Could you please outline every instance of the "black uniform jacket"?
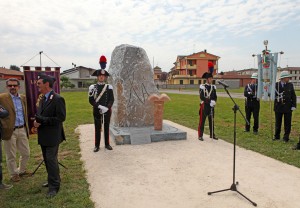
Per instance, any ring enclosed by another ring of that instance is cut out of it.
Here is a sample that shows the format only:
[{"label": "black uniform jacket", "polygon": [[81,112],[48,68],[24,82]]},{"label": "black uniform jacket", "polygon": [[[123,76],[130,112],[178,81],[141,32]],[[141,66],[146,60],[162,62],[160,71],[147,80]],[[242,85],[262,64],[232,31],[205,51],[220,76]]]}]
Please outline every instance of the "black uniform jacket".
[{"label": "black uniform jacket", "polygon": [[282,86],[281,82],[277,82],[275,85],[275,91],[274,110],[276,112],[286,113],[290,112],[292,107],[295,107],[296,109],[296,96],[293,84],[288,82],[289,83],[286,83],[284,87]]},{"label": "black uniform jacket", "polygon": [[257,84],[249,84],[245,86],[244,91],[244,95],[246,98],[246,103],[244,103],[248,106],[249,106],[254,103],[258,103],[259,102],[257,98]]},{"label": "black uniform jacket", "polygon": [[200,97],[201,101],[204,101],[204,103],[209,105],[211,100],[217,101],[217,98],[216,89],[215,85],[202,84],[200,87]]},{"label": "black uniform jacket", "polygon": [[52,91],[49,96],[48,100],[45,102],[41,98],[38,109],[36,117],[36,121],[42,124],[38,128],[38,143],[43,146],[53,146],[57,145],[64,140],[65,140],[65,136],[63,127],[63,123],[66,118],[66,111],[65,102],[64,98]]},{"label": "black uniform jacket", "polygon": [[89,103],[93,106],[94,110],[94,113],[97,113],[98,115],[99,111],[98,106],[101,105],[111,109],[112,106],[114,102],[114,98],[112,86],[108,84],[105,91],[101,97],[98,102],[96,102],[97,98],[102,91],[105,85],[103,84],[94,84],[89,87]]}]

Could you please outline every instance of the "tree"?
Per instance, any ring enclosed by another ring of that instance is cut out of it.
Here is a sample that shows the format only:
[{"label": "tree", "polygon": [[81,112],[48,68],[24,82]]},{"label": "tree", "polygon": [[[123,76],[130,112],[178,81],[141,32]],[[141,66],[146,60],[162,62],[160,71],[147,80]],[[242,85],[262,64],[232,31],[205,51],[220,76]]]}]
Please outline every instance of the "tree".
[{"label": "tree", "polygon": [[10,65],[10,70],[20,71],[20,68],[15,65]]},{"label": "tree", "polygon": [[61,89],[66,88],[73,88],[76,86],[74,84],[70,82],[69,78],[65,76],[61,76],[60,79],[61,83],[60,84]]},{"label": "tree", "polygon": [[160,81],[165,82],[167,79],[168,73],[166,72],[162,72],[159,79]]}]

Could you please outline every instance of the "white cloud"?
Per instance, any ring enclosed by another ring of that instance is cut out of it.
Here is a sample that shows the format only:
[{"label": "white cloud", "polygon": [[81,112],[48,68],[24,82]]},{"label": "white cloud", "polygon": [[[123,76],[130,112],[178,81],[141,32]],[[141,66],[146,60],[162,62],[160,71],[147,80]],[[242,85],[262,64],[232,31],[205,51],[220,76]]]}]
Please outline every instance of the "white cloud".
[{"label": "white cloud", "polygon": [[253,59],[249,55],[256,51],[259,53],[263,47],[262,43],[263,39],[271,38],[270,47],[282,42],[287,42],[282,50],[291,51],[289,62],[300,66],[300,61],[295,60],[300,54],[293,45],[300,42],[295,35],[287,38],[280,37],[287,30],[299,33],[300,7],[299,0],[281,1],[283,0],[265,1],[251,0],[245,1],[233,0],[216,1],[200,0],[187,0],[183,2],[178,0],[167,0],[163,1],[147,0],[98,1],[94,0],[78,1],[67,0],[63,1],[55,0],[51,1],[16,0],[9,2],[1,0],[0,5],[2,9],[0,23],[1,32],[0,37],[0,66],[21,65],[35,54],[42,50],[59,63],[64,70],[72,67],[71,62],[89,67],[98,68],[98,57],[103,54],[110,58],[113,49],[120,44],[129,44],[139,46],[145,49],[152,65],[153,56],[156,62],[163,70],[167,71],[172,67],[177,55],[188,54],[206,49],[210,52],[221,57],[219,64],[224,70],[233,69],[248,68]]}]

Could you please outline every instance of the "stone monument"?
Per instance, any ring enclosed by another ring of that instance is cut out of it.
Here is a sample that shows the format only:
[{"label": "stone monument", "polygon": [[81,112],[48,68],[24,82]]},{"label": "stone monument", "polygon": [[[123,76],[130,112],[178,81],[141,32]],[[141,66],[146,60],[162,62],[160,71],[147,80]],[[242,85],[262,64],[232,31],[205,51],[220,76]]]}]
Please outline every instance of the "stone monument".
[{"label": "stone monument", "polygon": [[186,132],[183,132],[173,127],[164,124],[162,130],[158,132],[154,130],[154,106],[152,102],[148,100],[148,96],[155,94],[160,95],[154,83],[154,73],[147,55],[144,49],[135,46],[123,44],[124,45],[117,46],[112,53],[110,65],[108,71],[110,74],[109,81],[113,88],[115,100],[112,108],[111,127],[110,126],[111,135],[115,140],[116,144],[139,144],[150,143],[154,141],[180,139],[186,139]]}]

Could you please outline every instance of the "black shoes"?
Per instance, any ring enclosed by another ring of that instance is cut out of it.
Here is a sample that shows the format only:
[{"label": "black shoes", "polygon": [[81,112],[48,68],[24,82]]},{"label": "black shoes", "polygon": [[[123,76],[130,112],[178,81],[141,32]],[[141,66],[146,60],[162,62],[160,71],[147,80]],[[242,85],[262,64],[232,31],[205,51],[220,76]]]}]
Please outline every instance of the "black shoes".
[{"label": "black shoes", "polygon": [[258,135],[258,131],[253,131],[254,136],[255,135]]},{"label": "black shoes", "polygon": [[[109,145],[105,145],[105,148],[108,150],[113,150],[113,148]],[[95,147],[93,151],[96,152],[98,152],[100,149],[100,147]]]},{"label": "black shoes", "polygon": [[201,141],[204,141],[203,137],[201,137],[197,138]]},{"label": "black shoes", "polygon": [[50,190],[47,194],[46,198],[52,198],[56,196],[57,195],[57,191],[53,190],[51,192]]},{"label": "black shoes", "polygon": [[210,138],[217,140],[218,140],[218,136],[217,138],[214,134],[213,138],[211,135]]},{"label": "black shoes", "polygon": [[300,143],[297,144],[297,145],[292,148],[294,150],[300,150]]},{"label": "black shoes", "polygon": [[105,145],[105,148],[108,150],[113,150],[113,148],[109,145]]},{"label": "black shoes", "polygon": [[[289,138],[283,138],[283,142],[286,143],[290,142],[289,141]],[[279,138],[277,138],[275,137],[271,140],[276,141],[281,139]]]}]

